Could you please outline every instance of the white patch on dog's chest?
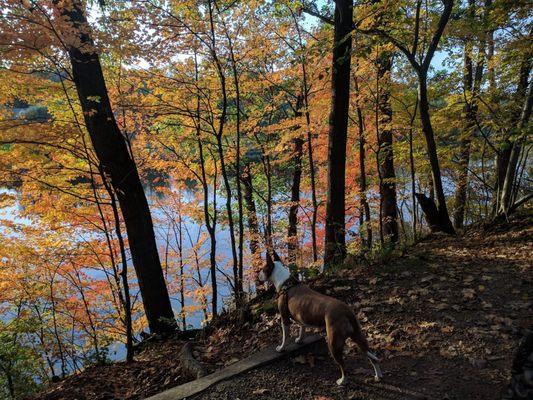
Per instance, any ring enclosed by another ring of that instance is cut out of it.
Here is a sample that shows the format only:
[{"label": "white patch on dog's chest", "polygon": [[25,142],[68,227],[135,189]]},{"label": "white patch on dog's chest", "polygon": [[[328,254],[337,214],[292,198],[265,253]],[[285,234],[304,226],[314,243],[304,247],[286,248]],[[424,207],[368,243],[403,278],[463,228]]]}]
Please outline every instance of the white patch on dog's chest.
[{"label": "white patch on dog's chest", "polygon": [[284,282],[290,277],[290,273],[288,269],[284,267],[282,263],[278,261],[274,261],[274,268],[270,277],[271,282],[273,283],[277,291],[279,291]]}]

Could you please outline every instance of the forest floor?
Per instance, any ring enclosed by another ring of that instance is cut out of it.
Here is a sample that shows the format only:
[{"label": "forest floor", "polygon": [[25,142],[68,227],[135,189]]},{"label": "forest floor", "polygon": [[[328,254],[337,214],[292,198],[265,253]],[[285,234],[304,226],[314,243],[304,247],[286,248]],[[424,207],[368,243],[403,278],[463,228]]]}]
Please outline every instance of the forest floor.
[{"label": "forest floor", "polygon": [[[337,271],[334,277],[324,277],[311,284],[315,289],[345,301],[354,307],[371,345],[381,357],[384,379],[378,383],[373,382],[370,365],[350,340],[344,352],[348,370],[347,384],[339,388],[334,382],[339,373],[329,356],[306,354],[273,363],[216,385],[194,398],[198,400],[217,399],[295,399],[327,400],[334,399],[446,399],[453,400],[498,399],[509,379],[510,367],[522,328],[533,325],[533,213],[515,217],[511,222],[492,226],[470,228],[461,236],[432,235],[390,260],[366,268],[356,267]],[[51,386],[37,398],[49,400],[84,400],[141,399],[187,381],[179,365],[178,354],[183,342],[176,338],[145,345],[133,364],[116,363],[108,366],[95,366]],[[279,344],[281,334],[273,300],[253,306],[250,322],[240,324],[229,318],[196,344],[196,355],[212,371],[222,368],[267,346]]]}]

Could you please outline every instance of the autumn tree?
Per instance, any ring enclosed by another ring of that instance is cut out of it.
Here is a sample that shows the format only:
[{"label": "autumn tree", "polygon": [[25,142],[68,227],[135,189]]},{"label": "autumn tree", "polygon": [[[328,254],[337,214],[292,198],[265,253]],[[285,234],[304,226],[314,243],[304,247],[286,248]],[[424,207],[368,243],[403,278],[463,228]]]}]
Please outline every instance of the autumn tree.
[{"label": "autumn tree", "polygon": [[351,35],[353,23],[353,4],[351,0],[340,0],[335,3],[333,53],[331,87],[332,95],[331,111],[329,122],[328,169],[324,262],[325,267],[342,262],[346,255],[345,240],[345,180],[347,135],[350,85],[350,71],[352,39]]}]

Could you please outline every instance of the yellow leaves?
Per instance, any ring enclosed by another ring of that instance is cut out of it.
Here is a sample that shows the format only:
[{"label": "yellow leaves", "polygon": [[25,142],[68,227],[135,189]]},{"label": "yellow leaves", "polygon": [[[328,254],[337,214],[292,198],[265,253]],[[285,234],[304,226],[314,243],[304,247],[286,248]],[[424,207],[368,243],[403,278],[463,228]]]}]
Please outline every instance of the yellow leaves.
[{"label": "yellow leaves", "polygon": [[4,193],[0,192],[0,212],[1,210],[1,209],[7,207],[11,207],[15,205],[15,196],[9,193]]}]

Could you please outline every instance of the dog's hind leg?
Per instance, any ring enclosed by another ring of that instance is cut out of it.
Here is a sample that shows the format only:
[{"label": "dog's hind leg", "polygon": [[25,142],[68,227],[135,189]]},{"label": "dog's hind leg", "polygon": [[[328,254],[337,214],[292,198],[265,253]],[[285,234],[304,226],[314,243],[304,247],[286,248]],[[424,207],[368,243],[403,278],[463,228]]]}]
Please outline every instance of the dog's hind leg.
[{"label": "dog's hind leg", "polygon": [[383,376],[382,372],[379,365],[379,359],[374,353],[369,350],[366,354],[367,354],[367,357],[373,368],[375,373],[374,378],[378,382]]},{"label": "dog's hind leg", "polygon": [[354,340],[361,349],[366,355],[373,368],[375,373],[374,378],[378,382],[383,376],[381,369],[379,365],[379,359],[370,349],[366,338],[362,332],[359,324],[356,319],[352,324],[354,331],[351,336],[352,340]]},{"label": "dog's hind leg", "polygon": [[335,331],[331,324],[326,320],[327,343],[330,352],[334,360],[339,367],[341,372],[341,377],[336,380],[337,385],[343,385],[345,382],[345,367],[343,357],[343,351],[345,343],[346,338]]}]

